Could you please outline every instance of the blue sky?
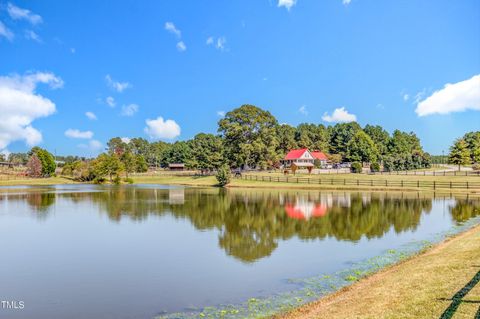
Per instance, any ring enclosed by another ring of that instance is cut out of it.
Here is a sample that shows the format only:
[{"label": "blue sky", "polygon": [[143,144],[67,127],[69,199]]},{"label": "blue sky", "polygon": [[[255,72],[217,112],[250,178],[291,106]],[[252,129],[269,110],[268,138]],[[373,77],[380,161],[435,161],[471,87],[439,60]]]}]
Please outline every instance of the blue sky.
[{"label": "blue sky", "polygon": [[[272,112],[280,122],[295,125],[304,122],[334,124],[326,121],[340,121],[355,118],[361,124],[380,124],[391,132],[396,128],[417,133],[427,151],[439,155],[454,139],[480,126],[480,1],[421,0],[417,1],[330,0],[320,1],[306,0],[156,1],[0,1],[0,150],[24,151],[37,144],[59,154],[96,155],[110,137],[142,137],[169,141],[188,139],[200,132],[216,132],[219,114],[244,104],[254,104]],[[86,116],[86,112],[94,113],[96,120]],[[17,107],[19,101],[24,101],[25,106]]]}]

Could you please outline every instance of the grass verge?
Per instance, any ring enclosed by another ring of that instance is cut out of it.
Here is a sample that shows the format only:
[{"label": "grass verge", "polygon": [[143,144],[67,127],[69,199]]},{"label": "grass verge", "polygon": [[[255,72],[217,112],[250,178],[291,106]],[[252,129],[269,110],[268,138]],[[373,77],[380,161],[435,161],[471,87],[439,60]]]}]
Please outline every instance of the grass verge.
[{"label": "grass verge", "polygon": [[[349,179],[372,180],[370,179],[393,181],[393,180],[416,181],[435,181],[444,182],[467,181],[476,183],[480,183],[480,177],[440,176],[400,176],[353,174],[329,174],[325,175],[316,175],[313,177],[324,179],[326,181],[323,185],[289,182],[276,182],[234,179],[227,187],[256,188],[281,189],[325,190],[357,190],[380,191],[384,190],[397,191],[432,191],[432,188],[404,186],[406,187],[391,186],[347,185],[329,185],[328,181],[332,179],[342,180],[346,178]],[[138,175],[133,177],[134,182],[138,184],[165,184],[195,186],[216,186],[217,182],[214,176],[185,176],[163,175]],[[35,179],[20,179],[4,180],[0,179],[0,186],[29,185],[40,185],[71,184],[76,182],[63,177],[51,177],[53,178]],[[480,188],[437,188],[436,191],[439,192],[470,194],[480,194]],[[298,175],[298,177],[305,177],[309,175]]]},{"label": "grass verge", "polygon": [[476,318],[480,305],[480,283],[475,280],[480,272],[480,225],[475,228],[447,240],[427,251],[398,264],[389,267],[335,293],[319,300],[296,309],[286,314],[272,317],[276,319],[341,318],[440,318],[444,319],[453,318]]}]

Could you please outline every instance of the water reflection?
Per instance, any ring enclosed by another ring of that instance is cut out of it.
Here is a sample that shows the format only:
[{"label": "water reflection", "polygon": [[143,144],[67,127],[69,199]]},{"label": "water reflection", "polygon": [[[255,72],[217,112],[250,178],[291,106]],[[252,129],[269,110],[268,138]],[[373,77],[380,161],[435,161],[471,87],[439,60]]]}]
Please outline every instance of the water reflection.
[{"label": "water reflection", "polygon": [[[218,244],[227,254],[245,262],[253,262],[270,255],[277,247],[279,241],[294,237],[309,240],[333,237],[338,240],[358,242],[362,237],[371,238],[380,238],[392,229],[397,233],[414,230],[418,227],[423,214],[430,214],[434,198],[416,193],[340,193],[294,192],[183,188],[164,189],[152,187],[111,187],[109,188],[93,188],[88,191],[37,192],[31,191],[23,193],[4,194],[0,195],[0,201],[26,202],[36,214],[47,215],[57,200],[66,200],[73,204],[87,202],[98,207],[100,212],[107,214],[109,219],[116,222],[126,217],[140,222],[151,216],[169,215],[190,221],[197,230],[217,229],[218,233]],[[449,209],[452,218],[455,222],[460,223],[480,214],[480,204],[478,199],[457,199]]]}]

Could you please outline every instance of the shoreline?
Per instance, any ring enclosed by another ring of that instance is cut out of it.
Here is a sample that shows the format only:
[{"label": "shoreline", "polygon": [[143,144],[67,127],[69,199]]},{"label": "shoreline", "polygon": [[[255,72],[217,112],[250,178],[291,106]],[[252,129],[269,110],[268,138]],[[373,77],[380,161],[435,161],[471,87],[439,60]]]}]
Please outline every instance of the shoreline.
[{"label": "shoreline", "polygon": [[[447,236],[439,242],[395,263],[382,268],[371,274],[366,275],[355,282],[321,298],[280,314],[271,316],[270,319],[349,318],[415,318],[424,317],[438,318],[450,310],[452,316],[456,312],[455,318],[467,317],[473,318],[480,313],[480,308],[476,309],[476,304],[462,303],[458,309],[451,310],[452,297],[468,283],[471,278],[475,278],[476,272],[480,273],[480,224],[478,223],[451,236]],[[473,285],[467,300],[475,300],[480,298],[480,285]],[[452,251],[459,255],[466,252],[473,253],[474,258],[460,259],[452,258]],[[445,274],[444,268],[449,269],[448,277],[456,280],[442,280],[441,275]],[[427,273],[418,270],[420,266],[429,268]],[[431,299],[431,294],[437,296]],[[427,299],[423,296],[428,293]],[[467,261],[467,265],[461,264]]]},{"label": "shoreline", "polygon": [[[306,278],[288,279],[293,284],[300,285],[297,289],[281,293],[274,293],[265,297],[251,298],[241,304],[210,306],[191,311],[160,315],[155,319],[191,319],[214,318],[236,319],[257,318],[271,319],[362,318],[438,318],[451,301],[451,297],[459,290],[475,275],[473,271],[480,271],[480,216],[439,233],[433,234],[428,240],[412,241],[395,250],[390,249],[379,255],[353,264],[339,271]],[[432,264],[446,267],[449,271],[426,271],[422,268],[414,268],[424,259],[434,257],[441,251],[443,260],[431,262]],[[355,308],[346,302],[352,302],[359,311],[351,313],[316,312],[318,305],[329,301],[328,310],[332,299],[338,302],[335,309],[346,310]],[[414,281],[407,283],[402,291],[410,289],[411,296],[391,297],[408,276],[414,276]],[[440,293],[439,297],[427,295],[426,306],[413,299],[421,292],[421,288],[425,288],[431,293]],[[478,265],[478,269],[468,268],[469,272],[461,279],[452,267],[451,263],[462,268],[473,263]],[[452,255],[462,254],[465,246],[475,254],[475,258],[455,258],[451,260]],[[387,307],[390,303],[407,309],[393,309],[391,314],[378,311]],[[480,284],[474,295],[470,295],[468,301],[480,297]],[[432,284],[448,284],[454,288],[440,289]],[[380,292],[375,291],[369,284],[372,280],[381,288]],[[466,308],[461,311],[474,314],[464,318],[473,318],[475,313]],[[436,277],[446,274],[450,280],[440,280]],[[432,301],[441,303],[431,311]],[[406,272],[403,268],[413,263],[413,270],[409,266]],[[413,306],[405,302],[412,300],[416,301]],[[393,287],[385,282],[394,282]],[[369,310],[376,310],[376,313],[368,313]],[[421,286],[427,281],[430,285]],[[354,295],[346,298],[345,294]],[[462,318],[460,315],[452,318]],[[376,301],[378,305],[372,306]],[[365,315],[362,311],[368,311]]]},{"label": "shoreline", "polygon": [[[348,185],[311,184],[288,182],[264,181],[248,180],[232,178],[231,183],[225,187],[228,188],[276,189],[309,190],[359,191],[413,191],[433,193],[463,194],[480,195],[480,188],[476,187],[464,188],[442,188],[432,189],[428,187],[417,187],[407,186],[403,187],[393,186]],[[132,176],[135,184],[163,184],[189,186],[208,187],[218,187],[214,176],[180,176],[168,175],[166,176]],[[92,183],[78,182],[71,179],[63,177],[53,177],[42,179],[6,180],[0,180],[0,186],[41,186],[71,184],[90,184]],[[424,180],[433,181],[449,181],[451,179],[440,176],[433,178],[431,176]],[[480,183],[480,178],[474,177],[467,177],[475,183]],[[405,179],[418,180],[419,176],[412,175]],[[325,180],[330,180],[333,175],[325,176]],[[386,181],[397,177],[384,177]],[[360,176],[353,176],[361,180],[366,177]]]}]

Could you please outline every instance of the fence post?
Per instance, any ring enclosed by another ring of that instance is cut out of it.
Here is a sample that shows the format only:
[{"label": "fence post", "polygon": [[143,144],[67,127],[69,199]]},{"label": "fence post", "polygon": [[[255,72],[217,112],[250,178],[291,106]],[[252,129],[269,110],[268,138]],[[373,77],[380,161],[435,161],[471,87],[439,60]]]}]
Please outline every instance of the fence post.
[{"label": "fence post", "polygon": [[450,181],[450,190],[452,187],[452,181]]},{"label": "fence post", "polygon": [[433,189],[436,190],[436,181],[434,181],[433,184]]},{"label": "fence post", "polygon": [[404,186],[404,181],[402,179],[401,184],[402,189]]}]

